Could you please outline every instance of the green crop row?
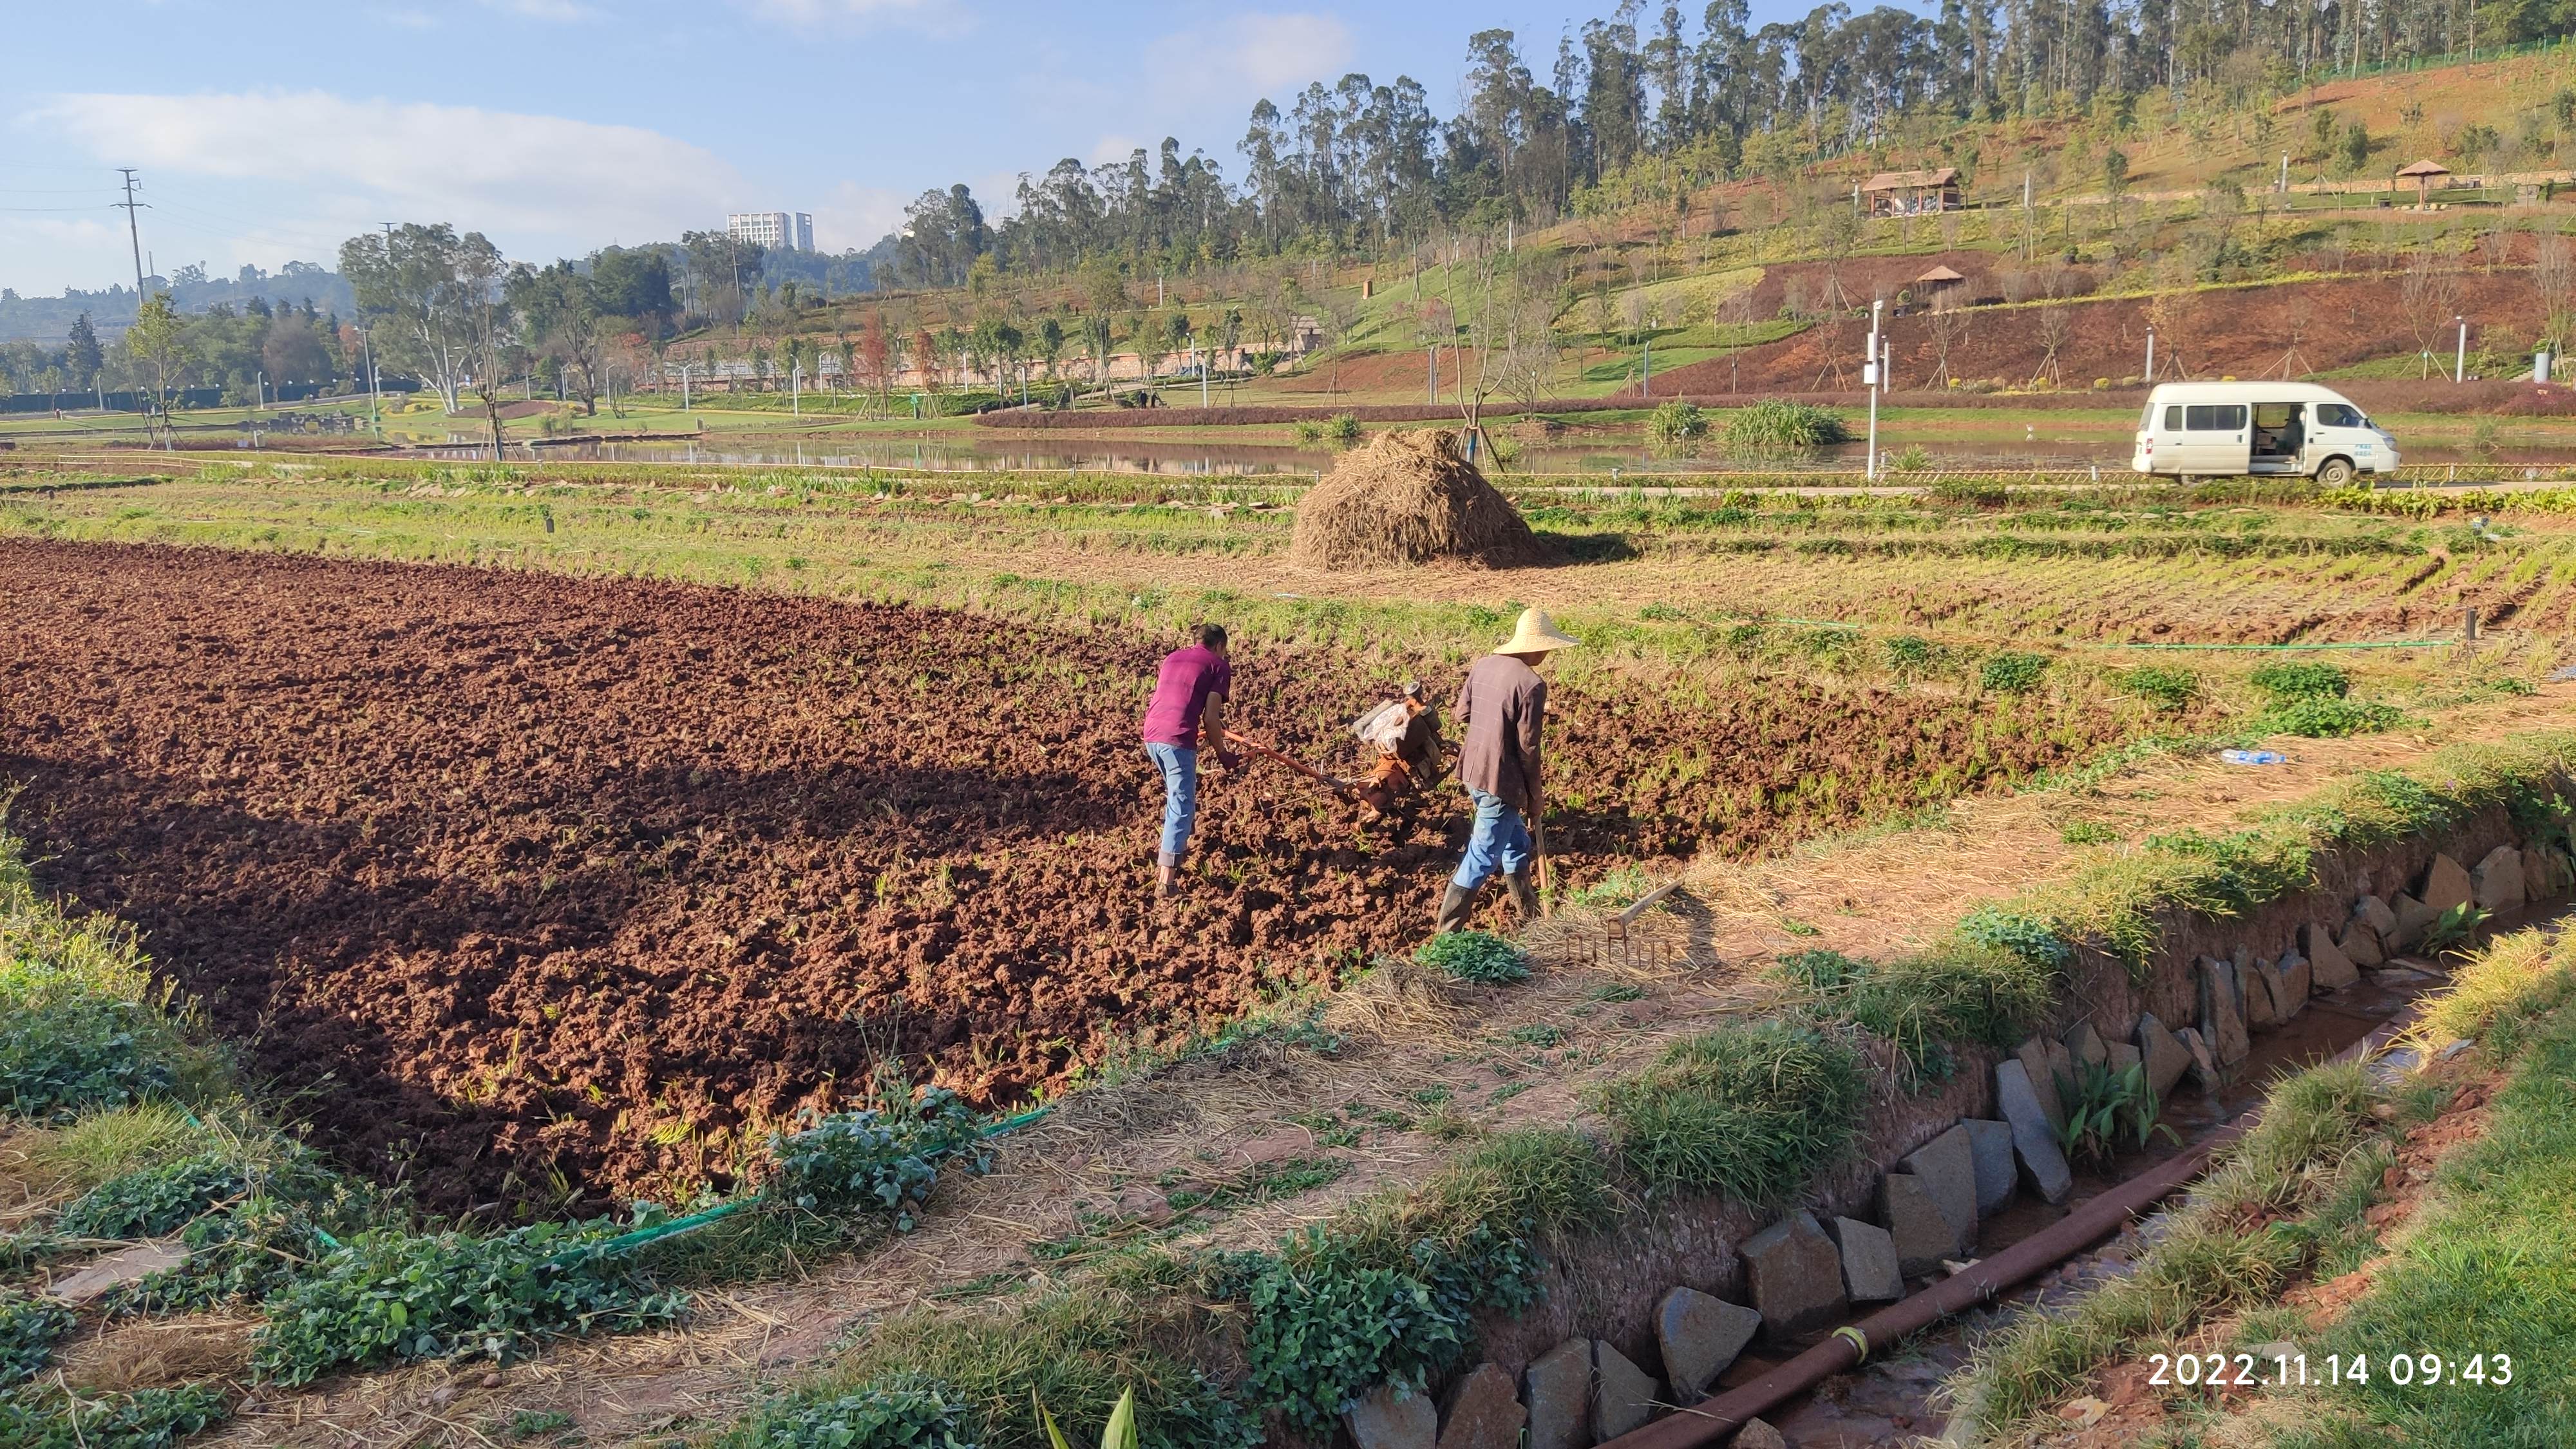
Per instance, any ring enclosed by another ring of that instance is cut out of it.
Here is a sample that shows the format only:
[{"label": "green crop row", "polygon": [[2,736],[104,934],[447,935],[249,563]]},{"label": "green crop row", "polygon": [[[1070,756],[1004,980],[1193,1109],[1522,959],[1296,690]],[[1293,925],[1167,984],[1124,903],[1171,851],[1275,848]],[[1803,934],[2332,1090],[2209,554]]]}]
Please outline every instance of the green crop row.
[{"label": "green crop row", "polygon": [[2450,515],[2498,515],[2503,514],[2576,515],[2576,487],[2534,488],[2517,489],[2479,488],[2451,492],[2395,491],[2350,488],[2320,491],[2315,498],[2317,505],[2349,511],[2421,519]]}]

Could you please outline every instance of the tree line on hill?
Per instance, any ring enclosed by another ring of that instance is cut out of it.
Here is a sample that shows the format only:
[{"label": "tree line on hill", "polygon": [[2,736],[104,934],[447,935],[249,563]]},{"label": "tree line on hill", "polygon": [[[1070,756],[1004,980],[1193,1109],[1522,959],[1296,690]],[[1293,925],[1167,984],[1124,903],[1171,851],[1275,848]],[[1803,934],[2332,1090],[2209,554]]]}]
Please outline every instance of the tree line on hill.
[{"label": "tree line on hill", "polygon": [[1410,76],[1382,84],[1358,72],[1252,108],[1237,182],[1217,159],[1166,138],[1157,152],[1089,168],[1073,157],[1019,179],[1011,215],[994,222],[966,185],[924,192],[881,248],[901,284],[955,287],[983,260],[996,271],[1063,271],[1099,255],[1169,271],[1263,256],[1385,250],[1443,229],[1554,221],[1608,186],[1628,203],[1652,197],[1685,208],[1691,188],[1756,173],[1784,177],[1817,161],[1896,145],[1972,166],[1946,139],[1960,123],[2130,108],[2147,96],[2235,105],[2340,71],[2563,35],[2576,28],[2576,0],[1945,0],[1935,16],[1826,3],[1798,20],[1751,27],[1745,0],[1713,0],[1694,28],[1674,3],[1648,23],[1643,0],[1625,0],[1613,14],[1567,30],[1542,76],[1512,30],[1488,29],[1468,37],[1463,104],[1444,120]]}]

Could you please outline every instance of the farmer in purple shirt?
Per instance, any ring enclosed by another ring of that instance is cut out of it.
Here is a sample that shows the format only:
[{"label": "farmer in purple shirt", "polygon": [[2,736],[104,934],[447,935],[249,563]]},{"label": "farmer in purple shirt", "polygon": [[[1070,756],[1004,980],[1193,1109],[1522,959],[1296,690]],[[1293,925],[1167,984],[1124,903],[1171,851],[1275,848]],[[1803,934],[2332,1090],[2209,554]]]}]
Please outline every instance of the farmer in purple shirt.
[{"label": "farmer in purple shirt", "polygon": [[1158,858],[1157,894],[1172,896],[1195,822],[1199,740],[1203,735],[1216,749],[1219,761],[1231,770],[1240,766],[1240,757],[1224,746],[1224,707],[1231,688],[1226,633],[1220,625],[1202,624],[1196,630],[1196,644],[1167,654],[1160,666],[1156,688],[1140,730],[1146,753],[1163,775],[1166,798]]}]

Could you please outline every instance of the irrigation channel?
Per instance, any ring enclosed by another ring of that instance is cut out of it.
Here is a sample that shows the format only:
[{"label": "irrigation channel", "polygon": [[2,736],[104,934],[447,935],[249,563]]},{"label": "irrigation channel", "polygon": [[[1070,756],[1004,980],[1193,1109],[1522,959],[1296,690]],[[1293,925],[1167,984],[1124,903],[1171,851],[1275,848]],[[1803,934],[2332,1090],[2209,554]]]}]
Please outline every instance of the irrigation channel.
[{"label": "irrigation channel", "polygon": [[[1823,1379],[1814,1388],[1758,1413],[1795,1449],[1860,1449],[1864,1446],[1912,1446],[1941,1436],[1950,1413],[1939,1386],[1967,1363],[1976,1340],[2019,1313],[2058,1307],[2125,1273],[2156,1236],[2160,1209],[2085,1247],[1990,1303],[1943,1321],[1887,1356]],[[2331,996],[2315,996],[2293,1022],[2252,1039],[2252,1048],[2220,1093],[2176,1091],[2159,1120],[2173,1128],[2176,1141],[2157,1137],[2149,1148],[2120,1154],[2111,1173],[2079,1170],[2066,1203],[2051,1206],[2026,1192],[1979,1226],[1978,1259],[1985,1262],[2084,1211],[2087,1205],[2200,1148],[2229,1129],[2281,1079],[2359,1047],[2444,979],[2438,967],[2418,957],[2402,957]],[[2563,898],[2500,914],[2481,931],[2481,939],[2532,926],[2556,935],[2576,916],[2576,902]],[[1711,1402],[1790,1364],[1792,1355],[1749,1348],[1710,1388]],[[1685,1414],[1669,1416],[1606,1446],[1678,1444]],[[1873,1315],[1853,1314],[1852,1325]]]}]

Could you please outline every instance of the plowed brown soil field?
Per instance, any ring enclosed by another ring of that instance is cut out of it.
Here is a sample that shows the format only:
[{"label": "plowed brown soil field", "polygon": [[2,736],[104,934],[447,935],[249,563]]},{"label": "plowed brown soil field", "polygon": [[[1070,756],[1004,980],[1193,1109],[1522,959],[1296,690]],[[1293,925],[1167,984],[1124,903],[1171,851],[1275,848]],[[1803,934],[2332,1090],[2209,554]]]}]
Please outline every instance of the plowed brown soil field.
[{"label": "plowed brown soil field", "polygon": [[[1184,900],[1158,907],[1143,889],[1160,792],[1133,733],[1160,642],[1115,630],[1045,630],[982,617],[639,582],[193,550],[9,542],[0,559],[0,782],[24,783],[11,820],[45,852],[48,883],[138,924],[157,959],[335,1153],[445,1209],[560,1193],[670,1193],[724,1178],[773,1123],[844,1100],[887,1052],[991,1105],[1058,1079],[1116,1039],[1241,1011],[1269,989],[1417,942],[1465,826],[1448,791],[1415,819],[1362,831],[1274,767],[1206,783],[1200,835],[1203,877]],[[1564,688],[1556,708],[1554,844],[1571,879],[1618,859],[1710,848],[1742,854],[2065,759],[2122,732],[2114,716],[2087,703],[1831,691],[1791,678],[1691,699],[1691,680]],[[1411,671],[1448,690],[1455,667],[1275,646],[1238,650],[1238,718],[1314,760],[1332,760],[1343,722]]]}]

